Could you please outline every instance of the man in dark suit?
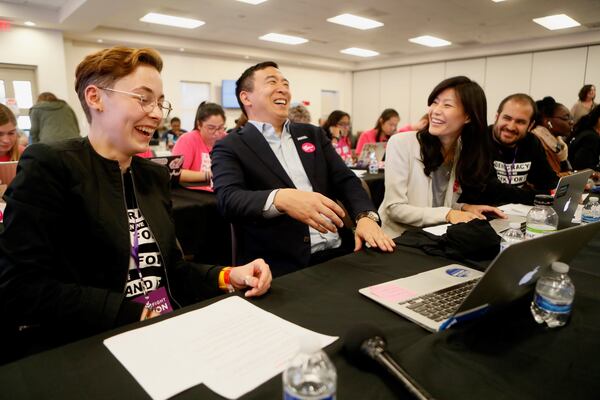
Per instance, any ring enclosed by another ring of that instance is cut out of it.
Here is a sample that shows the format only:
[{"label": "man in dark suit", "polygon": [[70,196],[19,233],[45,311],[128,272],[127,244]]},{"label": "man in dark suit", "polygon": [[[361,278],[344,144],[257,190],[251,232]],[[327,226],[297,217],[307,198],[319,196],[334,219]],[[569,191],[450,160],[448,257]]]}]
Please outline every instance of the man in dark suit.
[{"label": "man in dark suit", "polygon": [[[289,123],[288,112],[291,96],[288,82],[274,62],[264,62],[247,69],[236,82],[236,95],[243,112],[248,116],[249,122],[239,131],[233,133],[216,143],[211,155],[214,186],[220,210],[235,225],[239,263],[258,254],[268,262],[275,276],[281,275],[361,248],[363,243],[387,251],[393,251],[394,243],[380,228],[376,210],[355,174],[346,166],[320,128],[307,124]],[[356,224],[353,247],[351,232],[343,227],[344,210],[333,199],[340,199]]]}]

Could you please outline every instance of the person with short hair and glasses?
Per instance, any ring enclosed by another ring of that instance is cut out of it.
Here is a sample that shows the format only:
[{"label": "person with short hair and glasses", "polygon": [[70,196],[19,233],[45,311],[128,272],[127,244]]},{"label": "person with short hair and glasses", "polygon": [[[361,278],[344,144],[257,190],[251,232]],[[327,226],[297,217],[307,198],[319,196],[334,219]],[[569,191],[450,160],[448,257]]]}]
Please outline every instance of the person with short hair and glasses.
[{"label": "person with short hair and glasses", "polygon": [[222,138],[226,135],[225,124],[226,119],[224,110],[221,106],[215,103],[203,102],[198,107],[195,120],[195,129],[182,135],[177,142],[172,151],[174,155],[183,155],[184,157],[181,174],[180,182],[185,183],[205,183],[200,186],[186,186],[190,189],[197,189],[213,192],[211,181],[212,177],[210,153],[216,141]]},{"label": "person with short hair and glasses", "polygon": [[164,99],[161,75],[162,61],[156,50],[115,47],[88,55],[76,69],[76,90],[90,126],[89,136],[47,144],[33,144],[26,149],[20,161],[17,175],[6,193],[5,231],[0,234],[0,310],[3,320],[0,329],[0,363],[99,333],[129,323],[150,318],[216,295],[236,290],[246,290],[246,297],[261,295],[269,289],[272,275],[267,264],[259,259],[237,268],[204,265],[185,261],[177,242],[172,217],[168,170],[162,166],[134,155],[146,150],[153,132],[172,106]]}]

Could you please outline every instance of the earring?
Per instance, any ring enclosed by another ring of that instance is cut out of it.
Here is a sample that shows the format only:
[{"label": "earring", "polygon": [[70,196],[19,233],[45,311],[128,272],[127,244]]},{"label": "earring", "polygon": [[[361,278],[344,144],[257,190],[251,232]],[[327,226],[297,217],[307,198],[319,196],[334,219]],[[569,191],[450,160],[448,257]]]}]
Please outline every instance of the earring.
[{"label": "earring", "polygon": [[552,121],[548,121],[547,124],[550,129],[554,128],[553,127],[552,123],[550,122]]}]

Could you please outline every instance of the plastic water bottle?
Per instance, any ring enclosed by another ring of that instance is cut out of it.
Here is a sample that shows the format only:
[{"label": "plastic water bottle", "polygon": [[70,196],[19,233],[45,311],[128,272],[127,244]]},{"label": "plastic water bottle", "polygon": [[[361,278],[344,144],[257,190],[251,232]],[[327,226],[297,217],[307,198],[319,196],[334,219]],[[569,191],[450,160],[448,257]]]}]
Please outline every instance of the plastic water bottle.
[{"label": "plastic water bottle", "polygon": [[512,244],[520,242],[524,240],[524,236],[521,230],[521,224],[517,222],[510,222],[508,230],[504,232],[501,238],[500,251],[502,251]]},{"label": "plastic water bottle", "polygon": [[560,262],[553,262],[550,271],[539,279],[536,285],[535,293],[531,308],[532,315],[537,323],[541,324],[545,322],[548,327],[552,328],[565,325],[571,312],[575,291],[574,285],[568,275],[569,267],[567,264]]},{"label": "plastic water bottle", "polygon": [[372,151],[369,156],[369,160],[368,169],[369,174],[377,174],[379,171],[379,163],[377,159],[376,155],[374,151]]},{"label": "plastic water bottle", "polygon": [[312,337],[303,337],[299,354],[292,359],[282,376],[284,392],[283,400],[335,400],[336,396],[337,373],[335,368],[325,352],[322,351],[316,338]]},{"label": "plastic water bottle", "polygon": [[582,211],[581,218],[581,224],[585,224],[600,221],[600,205],[597,197],[590,197],[587,203],[584,207]]},{"label": "plastic water bottle", "polygon": [[549,195],[535,195],[534,206],[528,213],[526,220],[526,231],[525,238],[530,239],[542,235],[554,232],[558,229],[558,216],[552,207],[553,201],[553,197]]}]

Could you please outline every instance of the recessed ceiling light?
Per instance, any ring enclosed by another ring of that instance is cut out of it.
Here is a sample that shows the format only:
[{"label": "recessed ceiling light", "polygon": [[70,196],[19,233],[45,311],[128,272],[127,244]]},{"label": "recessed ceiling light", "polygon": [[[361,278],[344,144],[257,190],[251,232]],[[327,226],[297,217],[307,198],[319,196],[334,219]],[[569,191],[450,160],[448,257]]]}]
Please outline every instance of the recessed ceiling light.
[{"label": "recessed ceiling light", "polygon": [[36,26],[36,23],[35,23],[31,21],[26,21],[25,20],[24,25],[29,26]]},{"label": "recessed ceiling light", "polygon": [[244,59],[250,59],[250,58],[247,54],[246,56],[245,54]]},{"label": "recessed ceiling light", "polygon": [[491,0],[496,3],[507,1],[505,0]]},{"label": "recessed ceiling light", "polygon": [[410,42],[430,47],[439,47],[451,45],[452,43],[446,40],[432,36],[426,35],[422,36],[421,36],[409,39]]},{"label": "recessed ceiling light", "polygon": [[257,5],[266,1],[268,0],[236,0],[238,1],[254,5]]},{"label": "recessed ceiling light", "polygon": [[140,21],[145,22],[164,25],[172,26],[181,28],[192,29],[196,28],[205,24],[204,21],[188,18],[186,18],[156,13],[147,13],[144,17],[140,18]]},{"label": "recessed ceiling light", "polygon": [[104,42],[103,39],[97,39],[97,43],[103,43]]},{"label": "recessed ceiling light", "polygon": [[185,52],[185,48],[182,47],[180,48],[179,49],[180,52]]},{"label": "recessed ceiling light", "polygon": [[342,14],[335,17],[329,18],[328,17],[327,21],[338,24],[358,29],[365,30],[380,27],[384,25],[383,23],[370,19],[358,16],[351,14]]},{"label": "recessed ceiling light", "polygon": [[556,15],[553,15],[540,18],[534,18],[532,21],[550,30],[555,30],[568,28],[573,27],[580,26],[580,23],[576,21],[570,17],[564,14],[560,14]]},{"label": "recessed ceiling light", "polygon": [[371,57],[379,55],[379,53],[375,51],[364,49],[352,47],[340,51],[341,53],[362,57]]},{"label": "recessed ceiling light", "polygon": [[300,44],[308,42],[308,40],[300,37],[280,34],[274,33],[269,33],[258,38],[261,40],[270,41],[287,44],[294,45]]}]

